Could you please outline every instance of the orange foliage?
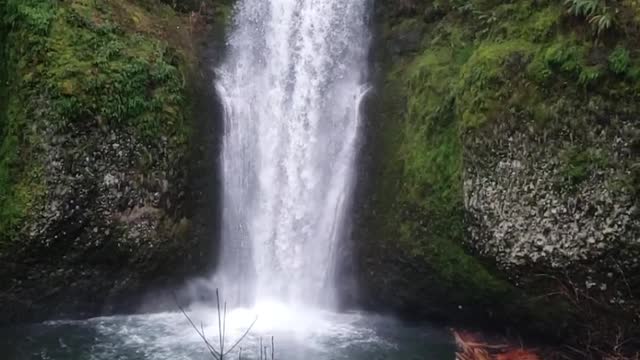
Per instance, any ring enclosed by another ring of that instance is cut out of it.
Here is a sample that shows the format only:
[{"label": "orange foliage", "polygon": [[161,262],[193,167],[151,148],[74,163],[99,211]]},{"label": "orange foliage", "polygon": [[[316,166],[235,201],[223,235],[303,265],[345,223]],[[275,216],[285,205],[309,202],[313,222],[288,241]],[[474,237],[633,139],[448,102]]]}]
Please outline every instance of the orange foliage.
[{"label": "orange foliage", "polygon": [[506,345],[494,345],[481,341],[479,335],[463,331],[453,331],[454,337],[459,350],[456,356],[456,360],[542,360],[533,351],[513,347]]},{"label": "orange foliage", "polygon": [[506,353],[496,355],[495,359],[498,360],[541,360],[537,355],[533,353],[526,350],[520,349],[512,350]]}]

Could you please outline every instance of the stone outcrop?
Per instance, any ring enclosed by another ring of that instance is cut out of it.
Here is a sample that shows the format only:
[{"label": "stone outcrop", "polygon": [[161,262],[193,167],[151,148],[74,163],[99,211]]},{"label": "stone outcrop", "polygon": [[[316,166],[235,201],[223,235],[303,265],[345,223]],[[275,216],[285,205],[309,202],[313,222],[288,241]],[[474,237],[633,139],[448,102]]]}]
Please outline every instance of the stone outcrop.
[{"label": "stone outcrop", "polygon": [[[211,173],[215,165],[198,153],[215,149],[215,102],[211,95],[211,62],[216,56],[203,51],[202,37],[207,37],[207,52],[220,50],[216,45],[228,14],[227,2],[199,2],[193,12],[179,12],[159,1],[153,9],[135,1],[89,3],[78,1],[60,2],[20,1],[0,1],[4,55],[0,63],[7,95],[0,110],[1,129],[0,182],[0,323],[32,321],[64,317],[83,317],[137,310],[144,295],[159,288],[170,289],[210,264],[213,230],[202,226],[202,218],[210,216],[210,208],[198,205],[213,191],[204,181],[216,182]],[[192,10],[186,2],[179,2],[177,9]]]},{"label": "stone outcrop", "polygon": [[[527,129],[527,123],[515,130],[507,124],[501,124],[479,136],[470,136],[466,142],[464,179],[465,209],[469,212],[471,243],[481,255],[493,258],[503,269],[533,264],[553,268],[562,268],[581,261],[589,261],[618,263],[619,270],[612,269],[618,276],[637,271],[639,261],[635,252],[640,249],[640,210],[633,195],[615,183],[620,176],[631,171],[632,161],[631,146],[638,126],[615,118],[609,124],[588,129],[585,139],[578,138],[583,131],[573,131],[568,127],[560,137],[554,133]],[[581,164],[570,164],[566,158],[578,146],[598,154],[599,160]],[[569,166],[583,166],[579,179],[567,179]],[[615,253],[615,258],[606,259]]]},{"label": "stone outcrop", "polygon": [[615,26],[600,29],[590,15],[572,11],[572,3],[516,1],[422,2],[407,0],[377,2],[378,48],[375,65],[378,91],[371,107],[361,186],[368,189],[356,212],[358,220],[354,236],[362,303],[372,308],[392,308],[413,318],[418,316],[533,333],[564,342],[605,350],[638,348],[640,323],[640,282],[639,141],[640,127],[637,91],[640,71],[637,44],[632,39],[637,33],[638,6],[629,2],[616,3],[614,12]]}]

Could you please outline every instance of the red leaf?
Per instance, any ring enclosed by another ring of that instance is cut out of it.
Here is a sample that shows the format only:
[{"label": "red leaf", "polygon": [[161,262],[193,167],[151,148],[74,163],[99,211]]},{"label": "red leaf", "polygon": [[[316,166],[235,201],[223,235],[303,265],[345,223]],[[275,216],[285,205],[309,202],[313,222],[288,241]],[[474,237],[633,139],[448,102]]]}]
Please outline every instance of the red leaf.
[{"label": "red leaf", "polygon": [[513,350],[496,356],[496,360],[541,360],[536,354],[525,350],[519,349],[517,350]]}]

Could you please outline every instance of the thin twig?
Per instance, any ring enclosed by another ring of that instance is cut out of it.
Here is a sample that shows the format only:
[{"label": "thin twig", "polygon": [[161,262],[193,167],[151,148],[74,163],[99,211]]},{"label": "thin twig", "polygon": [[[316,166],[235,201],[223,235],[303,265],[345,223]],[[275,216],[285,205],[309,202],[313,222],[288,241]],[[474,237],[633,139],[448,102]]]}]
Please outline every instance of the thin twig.
[{"label": "thin twig", "polygon": [[629,298],[634,299],[634,295],[631,287],[628,281],[622,268],[616,260],[615,263],[615,264],[618,269],[619,272],[622,276],[623,281],[625,284],[627,288],[629,294]]},{"label": "thin twig", "polygon": [[188,315],[184,309],[179,303],[177,297],[174,292],[174,298],[177,306],[182,313],[196,332],[199,335],[206,345],[209,351],[214,359],[222,360],[222,355],[215,350],[215,349],[209,342],[206,338],[203,332],[201,332],[192,320]]},{"label": "thin twig", "polygon": [[[201,327],[201,337],[205,338],[206,340],[206,336],[203,324],[203,322],[202,321],[200,325]],[[209,348],[211,348],[211,350],[216,351],[214,347],[208,343],[206,343]]]},{"label": "thin twig", "polygon": [[220,290],[216,289],[217,309],[218,318],[219,338],[220,348],[220,352],[222,355],[220,360],[223,360],[224,356],[224,355],[223,346],[224,348],[223,339],[223,335],[222,326],[221,315],[220,304],[219,291]]},{"label": "thin twig", "polygon": [[[254,320],[238,340],[226,351],[224,351],[224,345],[226,338],[226,325],[227,305],[225,301],[224,306],[224,314],[221,313],[219,292],[216,288],[216,292],[218,315],[219,341],[220,341],[220,351],[217,351],[213,345],[208,341],[206,337],[203,322],[200,323],[200,330],[198,327],[189,316],[181,305],[179,304],[178,299],[175,293],[173,294],[176,305],[205,344],[211,355],[216,360],[223,360],[229,354],[242,342],[252,329],[259,318],[256,316]],[[238,358],[241,360],[242,352],[242,348],[241,346]],[[260,345],[262,348],[262,337]],[[261,348],[261,357],[263,351]],[[265,360],[266,360],[266,351],[265,353]],[[273,343],[273,337],[272,339],[272,345]]]},{"label": "thin twig", "polygon": [[225,355],[229,353],[246,337],[253,327],[257,321],[258,319],[257,315],[253,322],[245,332],[234,344],[225,354]]},{"label": "thin twig", "polygon": [[227,308],[227,304],[225,300],[224,305],[223,321],[222,326],[222,336],[221,353],[224,353],[223,348],[224,350],[224,346],[226,339],[226,326]]}]

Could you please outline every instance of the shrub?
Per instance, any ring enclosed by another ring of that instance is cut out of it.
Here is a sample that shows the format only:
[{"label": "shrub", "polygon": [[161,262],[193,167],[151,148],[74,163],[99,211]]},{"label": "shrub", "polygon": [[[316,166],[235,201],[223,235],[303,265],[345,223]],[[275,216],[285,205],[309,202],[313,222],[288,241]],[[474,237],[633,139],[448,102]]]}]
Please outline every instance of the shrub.
[{"label": "shrub", "polygon": [[625,48],[621,47],[617,47],[610,55],[608,59],[609,63],[609,67],[614,73],[618,74],[622,74],[626,73],[630,65],[631,60],[629,51]]},{"label": "shrub", "polygon": [[589,23],[596,32],[598,34],[612,27],[615,21],[615,17],[612,11],[606,4],[606,0],[566,0],[566,4],[568,7],[568,12],[574,16],[586,18]]}]

